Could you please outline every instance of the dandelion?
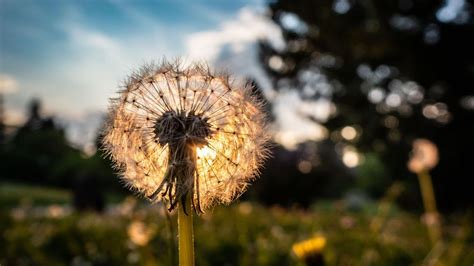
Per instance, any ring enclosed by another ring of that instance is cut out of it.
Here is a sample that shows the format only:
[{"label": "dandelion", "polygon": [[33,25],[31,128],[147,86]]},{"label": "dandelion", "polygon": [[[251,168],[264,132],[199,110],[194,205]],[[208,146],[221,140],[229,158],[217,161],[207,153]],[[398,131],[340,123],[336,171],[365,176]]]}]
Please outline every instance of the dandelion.
[{"label": "dandelion", "polygon": [[430,141],[426,139],[416,139],[413,143],[412,155],[409,161],[408,166],[409,170],[414,173],[419,173],[423,171],[429,171],[437,165],[439,160],[438,155],[438,150],[435,144]]},{"label": "dandelion", "polygon": [[204,211],[217,203],[227,204],[242,194],[258,173],[258,169],[267,154],[266,144],[268,139],[261,103],[252,95],[250,86],[239,83],[226,74],[213,72],[205,65],[192,65],[187,67],[179,63],[164,62],[158,65],[154,64],[146,65],[129,77],[118,98],[113,99],[108,124],[103,141],[105,150],[110,154],[123,179],[128,186],[154,202],[163,201],[167,203],[169,212],[178,207],[178,213],[180,241],[180,255],[182,235],[192,235],[192,209],[199,213]]},{"label": "dandelion", "polygon": [[434,244],[440,239],[441,231],[440,220],[436,205],[436,201],[431,177],[429,171],[437,165],[439,160],[438,154],[438,150],[435,144],[426,139],[416,139],[413,143],[413,148],[411,156],[407,166],[410,171],[417,174],[419,182],[425,211],[424,220],[427,226],[431,240]]},{"label": "dandelion", "polygon": [[294,244],[293,243],[292,250],[296,257],[304,261],[308,265],[324,265],[324,259],[322,253],[323,250],[326,245],[326,238],[322,236],[317,236]]}]

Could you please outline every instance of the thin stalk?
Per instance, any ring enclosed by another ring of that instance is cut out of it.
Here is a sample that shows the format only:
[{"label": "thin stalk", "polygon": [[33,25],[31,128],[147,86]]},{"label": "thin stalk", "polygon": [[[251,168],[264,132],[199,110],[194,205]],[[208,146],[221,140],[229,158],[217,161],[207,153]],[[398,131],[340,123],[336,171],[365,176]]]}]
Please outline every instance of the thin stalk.
[{"label": "thin stalk", "polygon": [[426,213],[435,213],[437,212],[435,196],[434,195],[434,191],[430,175],[427,171],[423,171],[418,174],[418,177],[423,200],[424,207]]},{"label": "thin stalk", "polygon": [[426,215],[429,234],[432,242],[434,244],[440,239],[441,233],[440,222],[438,216],[434,191],[432,182],[431,177],[428,171],[421,171],[418,175],[422,197]]},{"label": "thin stalk", "polygon": [[175,248],[176,248],[175,237],[174,233],[173,222],[169,213],[166,207],[167,206],[163,204],[163,210],[166,216],[168,224],[168,228],[170,233],[169,237],[169,246],[170,264],[172,265],[176,265]]},{"label": "thin stalk", "polygon": [[178,206],[178,222],[179,254],[179,266],[194,266],[194,245],[193,222],[193,218],[191,202],[191,197],[190,193],[187,193],[184,203],[184,207],[181,201]]}]

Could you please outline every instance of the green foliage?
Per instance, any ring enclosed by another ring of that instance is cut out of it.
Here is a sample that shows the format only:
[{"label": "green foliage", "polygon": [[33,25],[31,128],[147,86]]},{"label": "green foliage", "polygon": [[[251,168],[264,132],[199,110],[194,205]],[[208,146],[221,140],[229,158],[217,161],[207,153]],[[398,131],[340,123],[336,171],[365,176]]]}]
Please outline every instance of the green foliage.
[{"label": "green foliage", "polygon": [[100,191],[116,191],[120,190],[120,184],[117,182],[109,161],[100,157],[104,154],[100,152],[90,157],[86,156],[83,152],[75,147],[67,140],[64,129],[56,124],[53,117],[42,117],[41,112],[41,103],[37,100],[32,100],[27,121],[11,136],[0,146],[0,180],[7,180],[11,182],[24,182],[51,186],[73,188],[80,190],[85,180],[93,180],[94,185],[93,189]]},{"label": "green foliage", "polygon": [[13,178],[31,182],[40,182],[59,185],[66,185],[70,179],[64,178],[64,176],[58,175],[63,167],[63,163],[75,159],[80,159],[80,153],[69,145],[66,140],[63,131],[55,128],[48,128],[33,131],[25,128],[20,130],[15,137],[6,145],[2,155],[4,163],[0,169],[5,178]]},{"label": "green foliage", "polygon": [[8,207],[13,207],[17,205],[24,204],[30,205],[32,204],[36,205],[57,204],[66,204],[71,202],[71,198],[72,196],[70,192],[66,190],[58,189],[47,187],[31,186],[12,183],[0,183],[0,204],[3,208]]},{"label": "green foliage", "polygon": [[369,194],[369,195],[377,198],[383,195],[383,194],[390,183],[390,179],[386,177],[389,176],[388,175],[384,165],[379,156],[375,153],[364,153],[364,159],[357,169],[357,177],[356,181],[359,188]]},{"label": "green foliage", "polygon": [[[196,265],[304,265],[291,252],[292,244],[316,235],[323,235],[328,241],[322,253],[328,265],[420,265],[431,249],[424,225],[420,223],[418,217],[399,211],[390,212],[379,232],[374,231],[371,227],[372,216],[370,211],[348,212],[340,202],[328,203],[330,208],[321,208],[317,206],[311,211],[306,212],[296,209],[266,208],[246,202],[242,202],[229,207],[220,207],[195,219]],[[93,265],[173,265],[172,250],[176,250],[176,219],[172,215],[170,224],[161,207],[145,204],[124,212],[127,203],[122,203],[103,215],[93,214],[63,214],[55,217],[47,213],[27,212],[26,216],[14,216],[12,211],[1,211],[0,229],[3,233],[0,237],[0,264],[5,265],[62,265],[70,263],[89,263]],[[472,225],[455,221],[446,235],[447,243],[455,243],[456,250],[452,251],[448,244],[439,256],[445,265],[470,265],[474,262]],[[145,245],[137,244],[130,235],[131,224],[139,222],[147,229],[141,232],[148,238]],[[464,229],[463,239],[454,233]]]}]

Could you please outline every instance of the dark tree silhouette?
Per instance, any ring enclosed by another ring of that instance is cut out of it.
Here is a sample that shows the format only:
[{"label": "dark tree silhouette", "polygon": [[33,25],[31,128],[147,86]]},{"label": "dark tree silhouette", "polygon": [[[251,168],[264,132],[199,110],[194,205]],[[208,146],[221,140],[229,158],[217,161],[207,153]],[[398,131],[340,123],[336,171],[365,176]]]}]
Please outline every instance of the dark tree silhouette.
[{"label": "dark tree silhouette", "polygon": [[65,161],[74,158],[80,159],[80,155],[79,151],[70,146],[67,141],[63,129],[56,125],[52,117],[43,117],[41,113],[41,105],[39,100],[34,100],[31,102],[27,120],[5,144],[1,168],[4,178],[19,182],[23,181],[39,183],[53,183],[57,185],[63,185],[70,184],[70,179],[61,174]]}]

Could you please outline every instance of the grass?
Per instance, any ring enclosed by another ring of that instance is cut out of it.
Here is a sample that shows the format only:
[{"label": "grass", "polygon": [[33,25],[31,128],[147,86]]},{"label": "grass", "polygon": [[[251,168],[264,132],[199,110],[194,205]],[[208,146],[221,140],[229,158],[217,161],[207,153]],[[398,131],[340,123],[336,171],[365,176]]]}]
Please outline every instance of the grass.
[{"label": "grass", "polygon": [[[0,206],[7,207],[12,207],[20,205],[32,205],[39,206],[55,204],[63,205],[66,204],[72,204],[73,194],[70,190],[66,189],[33,185],[7,182],[0,182]],[[105,202],[114,204],[119,203],[124,199],[123,193],[105,192]]]},{"label": "grass", "polygon": [[10,207],[19,205],[24,204],[37,205],[60,204],[66,204],[71,203],[72,195],[70,191],[63,189],[54,188],[28,185],[22,184],[1,182],[0,185],[0,206],[6,207]]},{"label": "grass", "polygon": [[[468,217],[449,217],[446,222],[445,243],[439,248],[432,250],[426,228],[420,221],[419,217],[391,206],[384,218],[377,215],[377,203],[353,210],[343,201],[321,203],[306,211],[298,209],[267,208],[254,203],[242,202],[226,207],[219,207],[195,219],[196,265],[305,265],[291,252],[293,244],[317,235],[326,238],[326,244],[321,252],[327,265],[420,265],[434,259],[442,265],[472,265],[474,261],[474,229]],[[112,205],[105,214],[86,213],[50,212],[46,209],[43,213],[32,210],[34,206],[10,209],[4,207],[0,213],[0,265],[53,265],[76,264],[105,265],[175,265],[177,254],[172,251],[176,249],[176,215],[168,217],[161,206],[151,206],[129,198],[118,205]],[[64,203],[68,192],[55,190],[53,194],[39,191],[43,189],[12,186],[17,192],[8,191],[2,186],[0,193],[3,202],[6,195],[11,199],[23,189],[31,192],[33,202],[43,202]],[[375,216],[380,225],[376,230],[371,226]],[[24,208],[23,215],[14,215]]]}]

